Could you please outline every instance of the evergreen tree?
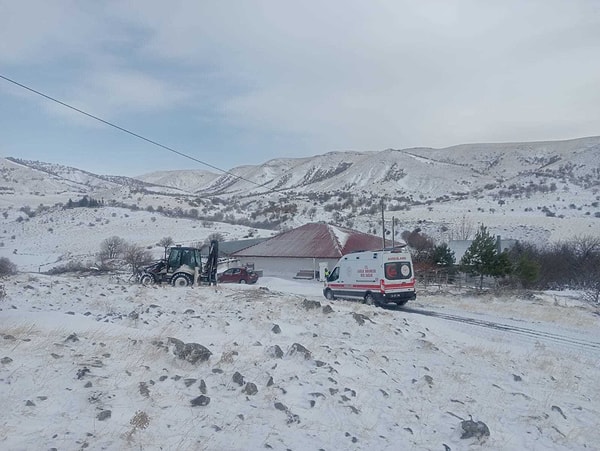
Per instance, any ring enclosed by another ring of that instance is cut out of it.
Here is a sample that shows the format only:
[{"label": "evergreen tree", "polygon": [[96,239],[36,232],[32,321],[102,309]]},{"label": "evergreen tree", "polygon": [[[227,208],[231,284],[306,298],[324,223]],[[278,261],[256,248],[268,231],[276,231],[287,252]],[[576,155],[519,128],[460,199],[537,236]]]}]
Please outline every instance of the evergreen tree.
[{"label": "evergreen tree", "polygon": [[446,243],[442,243],[434,248],[433,253],[433,259],[435,263],[438,267],[450,268],[454,265],[456,261],[454,252],[450,249]]},{"label": "evergreen tree", "polygon": [[87,195],[84,195],[78,202],[78,206],[81,207],[88,207],[89,205],[89,200]]},{"label": "evergreen tree", "polygon": [[480,276],[480,289],[482,289],[484,276],[501,277],[511,273],[511,265],[506,253],[499,254],[497,248],[495,239],[488,231],[486,227],[482,223],[476,234],[475,238],[461,259],[461,269],[467,273]]},{"label": "evergreen tree", "polygon": [[523,286],[523,287],[528,288],[538,279],[540,270],[540,265],[525,254],[520,257],[516,265],[514,272],[517,277]]}]

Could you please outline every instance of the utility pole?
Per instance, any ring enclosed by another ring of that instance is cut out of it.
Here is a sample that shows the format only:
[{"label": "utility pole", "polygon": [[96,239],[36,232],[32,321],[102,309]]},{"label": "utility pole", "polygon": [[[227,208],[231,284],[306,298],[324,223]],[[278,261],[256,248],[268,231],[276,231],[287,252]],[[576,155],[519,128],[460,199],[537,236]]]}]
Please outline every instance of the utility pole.
[{"label": "utility pole", "polygon": [[384,201],[382,198],[381,202],[381,206],[382,222],[382,249],[385,249],[385,226],[384,207]]},{"label": "utility pole", "polygon": [[395,246],[395,218],[393,215],[392,220],[391,232],[392,234],[392,248],[396,247]]}]

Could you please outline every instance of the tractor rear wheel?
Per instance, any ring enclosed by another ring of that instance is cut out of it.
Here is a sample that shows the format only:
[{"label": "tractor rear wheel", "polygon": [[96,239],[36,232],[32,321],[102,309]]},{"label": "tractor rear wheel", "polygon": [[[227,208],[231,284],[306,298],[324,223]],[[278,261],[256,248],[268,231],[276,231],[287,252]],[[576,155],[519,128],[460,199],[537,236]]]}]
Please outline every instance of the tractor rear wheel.
[{"label": "tractor rear wheel", "polygon": [[191,285],[192,281],[189,275],[182,273],[175,275],[172,280],[172,285],[176,287],[186,287]]}]

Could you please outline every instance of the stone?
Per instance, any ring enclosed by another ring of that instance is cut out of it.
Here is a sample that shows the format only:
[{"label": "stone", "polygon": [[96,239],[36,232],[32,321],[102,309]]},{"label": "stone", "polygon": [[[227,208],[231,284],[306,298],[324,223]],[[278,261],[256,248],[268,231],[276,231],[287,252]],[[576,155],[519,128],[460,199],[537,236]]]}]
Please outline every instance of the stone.
[{"label": "stone", "polygon": [[465,420],[461,422],[461,427],[463,432],[460,439],[466,439],[474,437],[480,440],[491,435],[488,426],[484,422],[480,421],[469,420]]},{"label": "stone", "polygon": [[293,356],[297,354],[298,354],[303,356],[305,360],[307,360],[311,358],[311,352],[302,345],[298,343],[294,343],[290,348],[288,352],[288,356]]},{"label": "stone", "polygon": [[186,387],[190,387],[192,385],[196,382],[197,382],[197,379],[193,378],[185,378],[184,381],[184,383]]},{"label": "stone", "polygon": [[190,401],[192,406],[194,407],[199,406],[207,406],[210,402],[210,397],[208,397],[204,395],[200,395]]},{"label": "stone", "polygon": [[169,337],[167,341],[167,345],[172,347],[172,351],[174,355],[193,364],[206,361],[209,359],[212,353],[209,349],[197,343],[185,343],[175,338]]},{"label": "stone", "polygon": [[302,307],[307,310],[316,309],[320,308],[321,306],[320,302],[312,300],[304,299],[302,303]]},{"label": "stone", "polygon": [[244,385],[244,378],[242,374],[236,371],[233,376],[232,379],[233,382],[236,383],[241,386]]},{"label": "stone", "polygon": [[360,325],[364,325],[365,322],[368,321],[372,323],[374,323],[368,316],[359,313],[353,312],[352,315],[356,322]]},{"label": "stone", "polygon": [[103,421],[110,418],[112,414],[111,410],[103,410],[97,415],[97,419],[100,421]]},{"label": "stone", "polygon": [[275,401],[274,406],[277,410],[283,411],[287,411],[288,409],[285,405],[280,402],[276,402]]},{"label": "stone", "polygon": [[243,392],[248,395],[254,395],[258,393],[258,391],[257,387],[254,383],[248,382],[245,387],[244,386]]},{"label": "stone", "polygon": [[282,358],[284,354],[282,349],[277,345],[273,345],[275,346],[272,346],[267,349],[267,353],[272,357],[274,358],[281,359]]}]

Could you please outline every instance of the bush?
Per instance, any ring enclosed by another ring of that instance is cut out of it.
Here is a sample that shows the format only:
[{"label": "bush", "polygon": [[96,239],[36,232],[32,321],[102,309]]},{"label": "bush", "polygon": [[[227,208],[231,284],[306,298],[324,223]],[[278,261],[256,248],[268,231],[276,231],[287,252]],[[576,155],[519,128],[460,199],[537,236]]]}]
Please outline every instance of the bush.
[{"label": "bush", "polygon": [[46,271],[46,274],[51,275],[55,275],[67,273],[80,272],[85,272],[90,270],[90,264],[87,265],[79,261],[70,261],[60,266],[56,266]]},{"label": "bush", "polygon": [[130,265],[134,274],[143,266],[149,264],[152,260],[152,255],[150,251],[144,248],[139,245],[133,244],[128,244],[124,252],[124,261]]},{"label": "bush", "polygon": [[5,257],[1,257],[0,260],[0,276],[4,276],[13,275],[17,273],[17,266],[7,258]]},{"label": "bush", "polygon": [[126,242],[121,238],[117,236],[113,236],[106,239],[101,243],[100,256],[101,260],[108,260],[118,258],[122,255],[125,250],[126,246]]}]

